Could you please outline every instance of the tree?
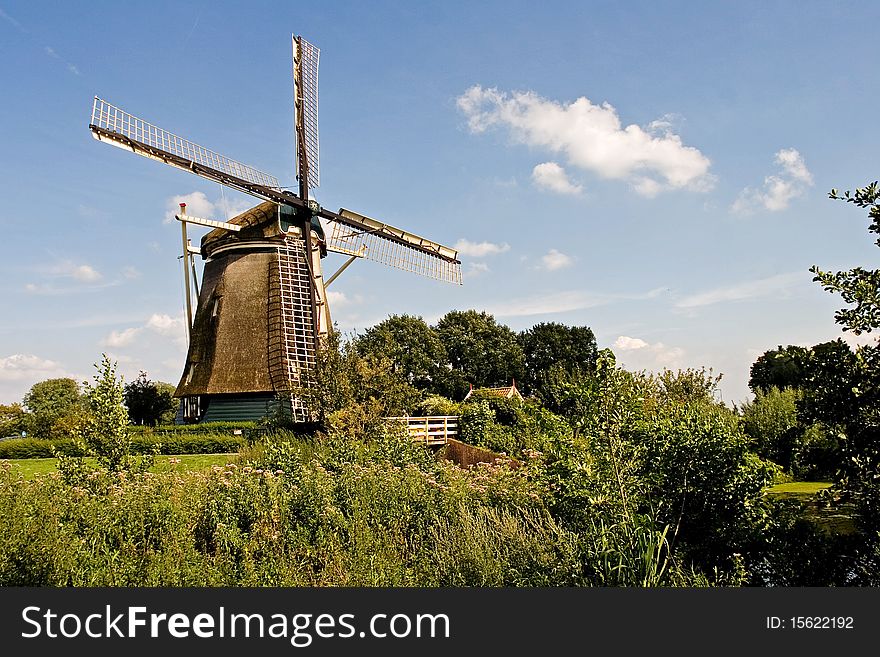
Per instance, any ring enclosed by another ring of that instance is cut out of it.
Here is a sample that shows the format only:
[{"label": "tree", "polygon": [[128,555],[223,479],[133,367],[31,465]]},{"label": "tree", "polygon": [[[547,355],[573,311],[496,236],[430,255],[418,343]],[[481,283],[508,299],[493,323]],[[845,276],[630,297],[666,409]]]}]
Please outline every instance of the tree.
[{"label": "tree", "polygon": [[23,399],[23,404],[31,412],[29,432],[40,438],[47,438],[51,436],[52,430],[57,421],[69,414],[79,412],[82,407],[82,397],[78,383],[73,378],[57,378],[47,380],[34,384]]},{"label": "tree", "polygon": [[451,311],[438,321],[435,329],[446,352],[450,370],[446,391],[439,391],[449,398],[461,399],[466,393],[468,384],[478,387],[510,386],[512,380],[522,380],[525,372],[525,357],[514,332],[508,327],[497,323],[494,317],[484,312],[469,311]]},{"label": "tree", "polygon": [[420,389],[437,391],[439,387],[438,383],[444,376],[446,360],[446,352],[437,334],[422,318],[408,315],[393,315],[368,330],[355,340],[355,348],[361,356],[371,356],[390,358],[393,369],[412,385]]},{"label": "tree", "polygon": [[90,414],[82,435],[88,453],[96,457],[100,464],[112,471],[127,469],[130,464],[129,450],[130,442],[128,431],[128,414],[123,402],[124,396],[122,380],[116,377],[116,363],[112,363],[106,355],[102,355],[101,365],[94,365],[99,372],[93,378],[94,384],[85,383],[85,396]]},{"label": "tree", "polygon": [[154,382],[148,379],[146,372],[141,370],[136,380],[129,383],[124,386],[123,396],[131,424],[154,426],[169,420],[169,416],[172,421],[178,406],[177,401],[173,398],[174,387],[169,384],[161,382]]},{"label": "tree", "polygon": [[[854,308],[837,310],[834,319],[846,329],[858,334],[880,328],[880,270],[867,270],[860,267],[834,273],[824,272],[815,265],[809,270],[816,275],[813,280],[820,283],[826,291],[839,293],[848,304],[855,304]],[[863,188],[856,188],[854,192],[846,191],[841,197],[835,188],[829,192],[829,198],[852,203],[861,208],[867,208],[870,220],[869,232],[880,234],[880,188],[876,181]],[[875,242],[880,247],[880,237]]]},{"label": "tree", "polygon": [[803,381],[804,375],[803,369],[807,356],[807,348],[791,345],[784,348],[780,345],[777,350],[769,350],[760,356],[751,367],[749,385],[752,391],[756,393],[760,390],[765,392],[774,387],[780,390],[787,388],[798,388]]},{"label": "tree", "polygon": [[538,324],[518,335],[518,341],[524,354],[525,370],[523,389],[527,392],[535,391],[540,394],[546,383],[545,378],[552,367],[556,366],[569,373],[580,372],[588,373],[596,370],[597,348],[595,337],[592,330],[585,326],[568,326],[559,323],[551,322]]},{"label": "tree", "polygon": [[28,417],[27,413],[20,404],[15,403],[10,405],[0,405],[0,438],[19,435],[27,429]]},{"label": "tree", "polygon": [[[843,492],[856,500],[865,543],[861,551],[859,572],[869,573],[865,583],[877,585],[880,568],[880,423],[880,345],[875,343],[858,349],[844,364],[849,369],[847,385],[822,380],[821,374],[815,378],[808,410],[819,419],[830,418],[842,425],[840,469],[837,476],[838,485]],[[835,312],[835,321],[844,328],[858,334],[880,328],[880,270],[867,270],[860,267],[837,273],[823,272],[813,265],[814,280],[822,285],[826,291],[839,293],[846,303],[855,305]],[[829,198],[846,202],[867,209],[870,220],[869,232],[880,234],[880,188],[876,181],[864,187],[839,195],[836,189],[831,190]],[[819,370],[828,369],[826,361],[834,359],[826,358],[819,365]],[[838,373],[841,368],[832,368],[833,372]],[[880,237],[874,242],[880,246]]]},{"label": "tree", "polygon": [[773,386],[767,389],[757,388],[754,401],[745,403],[742,408],[743,428],[752,441],[752,447],[757,454],[778,464],[787,470],[791,468],[793,458],[799,437],[804,433],[798,421],[797,405],[803,393],[797,388],[790,387],[781,390]]}]

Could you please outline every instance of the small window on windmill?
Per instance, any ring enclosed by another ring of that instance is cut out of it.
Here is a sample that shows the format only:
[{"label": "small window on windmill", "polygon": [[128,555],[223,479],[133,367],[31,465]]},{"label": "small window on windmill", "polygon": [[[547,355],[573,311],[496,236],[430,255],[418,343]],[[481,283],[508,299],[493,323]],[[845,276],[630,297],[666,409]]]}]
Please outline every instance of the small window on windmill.
[{"label": "small window on windmill", "polygon": [[194,375],[195,367],[195,363],[191,363],[187,372],[186,379],[186,384],[190,384]]},{"label": "small window on windmill", "polygon": [[219,313],[220,301],[221,297],[219,296],[215,296],[212,311],[212,317],[217,317]]}]

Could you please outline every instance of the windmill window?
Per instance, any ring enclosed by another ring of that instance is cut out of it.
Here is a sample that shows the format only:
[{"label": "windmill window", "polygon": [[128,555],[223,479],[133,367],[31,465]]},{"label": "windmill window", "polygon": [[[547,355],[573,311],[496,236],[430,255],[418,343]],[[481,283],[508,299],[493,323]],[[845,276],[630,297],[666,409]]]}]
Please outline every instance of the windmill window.
[{"label": "windmill window", "polygon": [[212,317],[217,317],[219,313],[220,299],[220,297],[215,297],[213,306],[212,311]]},{"label": "windmill window", "polygon": [[186,378],[186,382],[187,384],[191,383],[192,379],[194,375],[195,368],[195,364],[191,363],[188,370]]}]

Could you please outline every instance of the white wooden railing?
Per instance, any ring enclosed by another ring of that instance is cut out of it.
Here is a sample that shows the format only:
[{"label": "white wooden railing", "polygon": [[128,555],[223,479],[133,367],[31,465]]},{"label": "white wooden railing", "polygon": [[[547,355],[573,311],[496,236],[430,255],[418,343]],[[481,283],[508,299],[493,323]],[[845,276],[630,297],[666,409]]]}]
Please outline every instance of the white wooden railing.
[{"label": "white wooden railing", "polygon": [[450,438],[456,438],[458,434],[458,416],[401,416],[383,418],[390,422],[400,422],[405,424],[410,437],[414,441],[418,441],[430,446],[439,445],[445,445]]}]

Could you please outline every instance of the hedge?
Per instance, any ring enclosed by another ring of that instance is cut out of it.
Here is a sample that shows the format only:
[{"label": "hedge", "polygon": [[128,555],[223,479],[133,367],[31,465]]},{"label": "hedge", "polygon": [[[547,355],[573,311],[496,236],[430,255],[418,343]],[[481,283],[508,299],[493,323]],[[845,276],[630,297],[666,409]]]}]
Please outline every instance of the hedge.
[{"label": "hedge", "polygon": [[[152,435],[148,433],[140,435],[132,435],[131,440],[131,453],[150,453],[155,445],[159,445],[159,453],[164,455],[181,454],[199,454],[236,452],[247,443],[243,436],[224,433],[182,433],[178,435]],[[14,459],[47,458],[54,457],[53,448],[59,453],[72,456],[83,456],[82,452],[71,439],[49,440],[30,438],[17,438],[0,441],[0,459]]]},{"label": "hedge", "polygon": [[152,427],[144,425],[133,425],[128,428],[132,434],[174,435],[181,434],[228,434],[233,435],[234,431],[239,430],[243,433],[256,427],[256,422],[211,422],[209,423],[196,424],[162,425]]}]

